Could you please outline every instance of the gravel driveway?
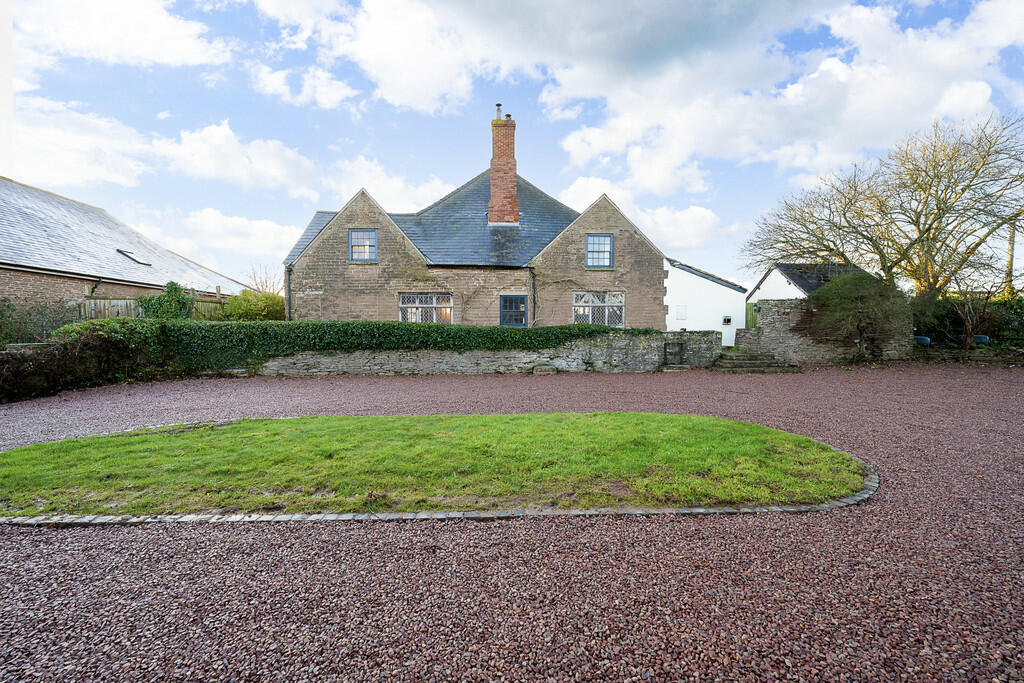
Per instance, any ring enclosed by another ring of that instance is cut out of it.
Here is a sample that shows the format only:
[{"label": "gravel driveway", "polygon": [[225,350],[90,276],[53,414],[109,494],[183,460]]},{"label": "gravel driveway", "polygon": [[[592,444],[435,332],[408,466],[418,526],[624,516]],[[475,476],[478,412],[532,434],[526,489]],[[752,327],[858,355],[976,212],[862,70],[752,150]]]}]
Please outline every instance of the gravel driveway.
[{"label": "gravel driveway", "polygon": [[208,380],[104,388],[0,407],[0,448],[40,440],[161,423],[246,416],[620,410],[690,412],[751,420],[822,439],[872,462],[883,478],[881,491],[866,505],[826,513],[693,518],[529,519],[490,523],[451,522],[182,525],[54,530],[0,528],[0,680],[194,679],[565,679],[731,680],[1024,679],[1024,373],[1020,369],[909,365],[884,369],[824,370],[780,376],[729,376],[700,371],[675,374]]}]

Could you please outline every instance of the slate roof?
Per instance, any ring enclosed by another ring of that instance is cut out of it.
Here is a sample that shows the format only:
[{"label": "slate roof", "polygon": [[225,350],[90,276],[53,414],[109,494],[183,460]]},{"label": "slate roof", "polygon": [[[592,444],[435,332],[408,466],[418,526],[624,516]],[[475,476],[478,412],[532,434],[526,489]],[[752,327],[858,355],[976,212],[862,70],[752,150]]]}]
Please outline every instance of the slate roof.
[{"label": "slate roof", "polygon": [[676,268],[741,293],[748,291],[742,286],[686,264],[673,259],[667,259],[670,265]]},{"label": "slate roof", "polygon": [[4,264],[132,283],[161,286],[172,280],[185,286],[212,293],[219,285],[223,294],[238,293],[244,285],[162,247],[99,208],[13,181],[0,175],[0,265]]},{"label": "slate roof", "polygon": [[[853,264],[831,263],[774,263],[773,268],[778,269],[783,276],[805,294],[809,295],[833,279],[841,275],[853,272],[867,272]],[[754,289],[756,290],[772,270],[769,270]]]},{"label": "slate roof", "polygon": [[[487,170],[433,204],[416,213],[388,215],[432,265],[495,266],[525,266],[548,244],[578,217],[579,213],[559,202],[517,175],[517,198],[520,210],[519,224],[488,224],[487,207],[490,195],[490,171]],[[284,263],[290,265],[336,213],[317,211]]]}]

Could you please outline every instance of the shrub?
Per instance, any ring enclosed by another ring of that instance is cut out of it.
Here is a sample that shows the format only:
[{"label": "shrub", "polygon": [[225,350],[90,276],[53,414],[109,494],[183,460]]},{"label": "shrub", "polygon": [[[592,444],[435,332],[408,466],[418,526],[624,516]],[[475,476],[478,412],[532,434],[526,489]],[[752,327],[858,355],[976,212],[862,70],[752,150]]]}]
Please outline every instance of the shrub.
[{"label": "shrub", "polygon": [[909,311],[906,298],[898,289],[869,274],[862,272],[852,272],[840,276],[830,281],[810,295],[810,300],[817,308],[815,323],[819,330],[857,344],[858,350],[855,359],[862,359],[868,356],[870,351],[876,349],[879,342],[890,335],[898,333],[901,323],[905,323]]},{"label": "shrub", "polygon": [[224,309],[224,319],[234,321],[285,320],[285,301],[283,296],[268,292],[258,292],[244,289],[240,295],[230,297]]},{"label": "shrub", "polygon": [[130,380],[147,379],[158,375],[147,355],[149,347],[128,336],[120,335],[102,336],[89,331],[72,337],[66,337],[46,348],[30,352],[0,352],[0,403],[50,395],[65,390]]},{"label": "shrub", "polygon": [[[963,308],[962,298],[973,293],[950,293],[939,295],[918,295],[913,301],[915,328],[919,333],[930,337],[935,346],[962,346],[961,337],[967,336],[963,319],[958,310]],[[988,305],[988,315],[970,334],[988,334],[996,345],[1024,345],[1024,297],[995,298]]]},{"label": "shrub", "polygon": [[7,343],[28,343],[45,341],[53,331],[78,319],[78,310],[75,304],[60,300],[12,301],[4,297],[0,302],[0,348]]},{"label": "shrub", "polygon": [[997,299],[993,305],[997,317],[990,334],[996,342],[1001,344],[1024,345],[1024,297],[1018,297]]},{"label": "shrub", "polygon": [[195,310],[195,297],[188,294],[178,283],[171,281],[166,284],[163,294],[137,297],[136,299],[146,318],[169,319],[186,319],[191,318]]}]

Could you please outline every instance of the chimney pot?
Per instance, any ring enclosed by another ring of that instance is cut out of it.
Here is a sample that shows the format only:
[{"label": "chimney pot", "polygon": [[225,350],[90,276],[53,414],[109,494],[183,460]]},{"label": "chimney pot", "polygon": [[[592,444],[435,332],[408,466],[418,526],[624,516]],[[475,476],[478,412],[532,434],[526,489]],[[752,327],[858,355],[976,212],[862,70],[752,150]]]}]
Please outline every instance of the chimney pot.
[{"label": "chimney pot", "polygon": [[505,114],[505,120],[511,120],[511,114]]}]

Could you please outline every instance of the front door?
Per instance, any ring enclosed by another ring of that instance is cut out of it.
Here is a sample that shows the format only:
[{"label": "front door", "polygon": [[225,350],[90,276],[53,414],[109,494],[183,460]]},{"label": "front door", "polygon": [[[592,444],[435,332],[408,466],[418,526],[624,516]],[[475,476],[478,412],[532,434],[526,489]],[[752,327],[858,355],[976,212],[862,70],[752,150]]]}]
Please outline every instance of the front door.
[{"label": "front door", "polygon": [[500,296],[500,325],[507,326],[525,327],[527,324],[527,296]]}]

